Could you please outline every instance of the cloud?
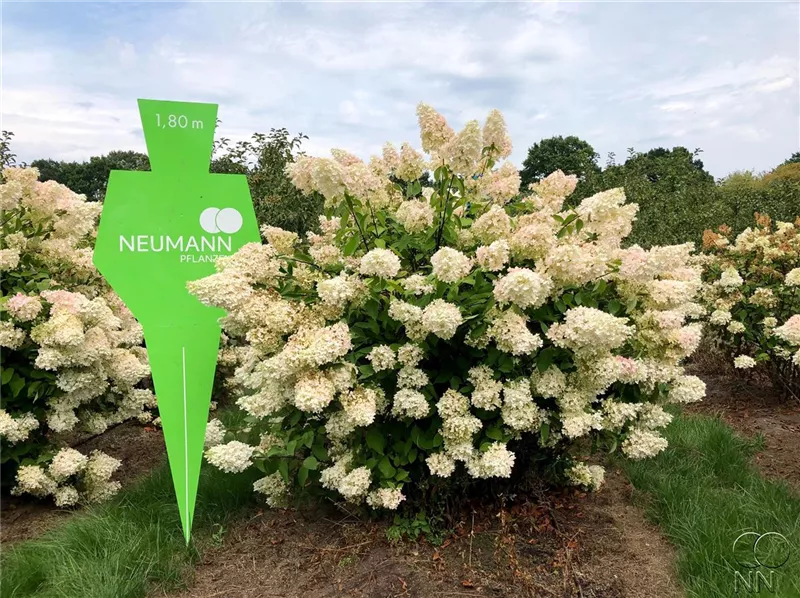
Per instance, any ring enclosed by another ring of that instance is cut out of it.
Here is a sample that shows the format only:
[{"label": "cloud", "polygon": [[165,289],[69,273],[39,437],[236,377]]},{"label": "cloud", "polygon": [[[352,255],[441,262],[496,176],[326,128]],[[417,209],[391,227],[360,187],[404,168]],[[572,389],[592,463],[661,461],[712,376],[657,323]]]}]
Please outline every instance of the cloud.
[{"label": "cloud", "polygon": [[530,144],[550,135],[577,135],[591,142],[599,153],[623,155],[629,145],[645,151],[654,144],[682,144],[705,149],[704,162],[716,176],[741,168],[766,169],[781,161],[798,147],[798,7],[792,5],[545,3],[293,3],[5,4],[3,34],[3,128],[16,132],[14,150],[22,158],[83,159],[115,149],[145,149],[135,99],[142,97],[219,103],[220,134],[236,140],[276,126],[310,135],[304,147],[311,154],[324,154],[332,147],[343,147],[365,158],[387,141],[419,143],[414,111],[419,100],[435,106],[459,130],[468,119],[483,119],[492,107],[503,111],[515,142],[512,161],[520,165]]}]

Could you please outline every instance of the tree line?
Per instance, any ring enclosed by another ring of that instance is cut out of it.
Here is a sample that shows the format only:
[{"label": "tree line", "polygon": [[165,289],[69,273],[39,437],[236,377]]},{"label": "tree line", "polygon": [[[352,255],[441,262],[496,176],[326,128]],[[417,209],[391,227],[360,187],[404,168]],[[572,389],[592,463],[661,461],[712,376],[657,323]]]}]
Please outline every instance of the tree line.
[{"label": "tree line", "polygon": [[[624,186],[628,200],[640,204],[639,214],[629,241],[643,246],[699,241],[704,230],[726,224],[738,233],[751,224],[754,212],[765,213],[777,220],[794,221],[800,214],[800,152],[796,152],[783,163],[767,173],[735,172],[717,180],[704,168],[700,148],[692,151],[680,146],[669,149],[660,147],[642,153],[630,148],[624,161],[618,162],[612,153],[602,166],[599,155],[588,142],[575,136],[554,136],[534,143],[529,149],[521,170],[521,192],[525,193],[529,185],[557,170],[578,176],[579,184],[569,201],[574,205],[597,192]],[[255,133],[250,140],[233,143],[225,137],[215,142],[210,172],[247,175],[259,222],[300,233],[315,229],[321,208],[317,201],[304,195],[293,186],[285,173],[285,166],[302,154],[302,142],[309,138],[301,133],[293,136],[284,128],[272,129],[267,133]],[[55,180],[94,201],[103,201],[110,170],[150,170],[149,160],[145,154],[133,151],[113,151],[82,162],[36,159],[29,165],[39,169],[42,181]],[[5,166],[17,162],[10,148],[13,133],[3,131],[0,141],[0,165]]]}]

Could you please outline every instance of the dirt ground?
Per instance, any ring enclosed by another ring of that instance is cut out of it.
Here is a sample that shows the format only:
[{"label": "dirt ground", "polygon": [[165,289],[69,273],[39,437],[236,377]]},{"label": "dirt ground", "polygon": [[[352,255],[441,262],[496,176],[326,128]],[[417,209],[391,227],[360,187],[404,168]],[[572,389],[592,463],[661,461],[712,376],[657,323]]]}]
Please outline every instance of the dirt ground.
[{"label": "dirt ground", "polygon": [[718,367],[710,372],[701,370],[696,372],[707,384],[707,396],[703,402],[689,406],[688,411],[719,416],[729,425],[742,434],[748,437],[761,433],[765,441],[765,449],[756,455],[754,461],[764,475],[770,478],[784,480],[800,491],[800,404],[794,400],[783,401],[767,379],[742,377],[733,371],[725,371]]},{"label": "dirt ground", "polygon": [[[153,428],[146,428],[134,422],[129,422],[116,427],[75,447],[86,455],[97,448],[122,461],[120,468],[113,477],[125,485],[150,471],[161,462],[165,454],[165,447],[161,431]],[[59,509],[54,507],[51,501],[32,501],[30,496],[23,497],[5,496],[0,501],[0,542],[6,547],[13,542],[28,539],[39,535],[74,513],[77,509]]]},{"label": "dirt ground", "polygon": [[622,598],[677,598],[682,596],[673,571],[673,550],[630,500],[631,487],[619,473],[609,472],[606,489],[595,496],[582,493],[543,496],[540,500],[503,509],[482,510],[466,515],[439,548],[425,542],[392,544],[385,537],[386,524],[365,523],[339,513],[311,516],[290,511],[257,513],[251,520],[227,531],[219,546],[206,553],[188,590],[171,598],[297,598],[356,597],[360,598],[456,596]]}]

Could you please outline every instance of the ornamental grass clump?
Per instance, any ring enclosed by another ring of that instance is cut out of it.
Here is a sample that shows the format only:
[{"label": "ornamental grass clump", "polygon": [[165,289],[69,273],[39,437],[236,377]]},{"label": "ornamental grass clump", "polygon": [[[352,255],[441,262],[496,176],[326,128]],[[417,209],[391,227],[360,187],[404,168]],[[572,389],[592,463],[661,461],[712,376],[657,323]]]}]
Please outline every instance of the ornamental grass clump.
[{"label": "ornamental grass clump", "polygon": [[[61,505],[77,502],[75,485],[55,493],[59,485],[38,472],[74,432],[97,434],[118,423],[134,417],[147,422],[156,403],[152,391],[143,386],[150,374],[141,327],[96,271],[92,263],[92,248],[102,204],[90,202],[54,181],[39,182],[37,169],[5,168],[0,193],[2,216],[2,237],[0,241],[0,269],[2,273],[2,298],[0,302],[0,346],[2,350],[2,397],[0,401],[0,436],[4,485],[16,477],[16,490],[40,496],[54,495]],[[109,494],[106,486],[103,491],[87,490],[83,493],[90,501]]]},{"label": "ornamental grass clump", "polygon": [[[325,208],[318,233],[309,233],[303,243],[294,233],[265,228],[266,244],[249,244],[231,257],[217,260],[217,273],[188,285],[202,302],[228,310],[222,325],[229,337],[242,339],[234,381],[253,430],[261,433],[261,443],[247,446],[235,432],[215,429],[207,460],[230,472],[257,466],[266,475],[254,485],[271,505],[284,504],[291,492],[319,490],[374,508],[395,509],[405,501],[419,501],[440,489],[464,489],[463,483],[508,478],[543,465],[567,482],[594,490],[603,482],[603,468],[580,460],[592,448],[621,451],[635,460],[655,455],[667,446],[660,431],[670,420],[663,403],[699,401],[704,395],[705,385],[679,365],[699,344],[703,309],[694,300],[701,286],[701,270],[689,264],[693,245],[621,248],[637,212],[619,188],[599,193],[572,209],[562,207],[578,180],[559,171],[531,186],[530,194],[519,199],[520,173],[507,160],[512,148],[501,113],[492,111],[483,126],[472,120],[457,134],[433,108],[421,103],[418,112],[423,154],[404,142],[399,151],[390,144],[368,162],[336,149],[332,158],[300,157],[288,170],[294,184],[305,193],[322,196]],[[432,172],[433,187],[421,186],[423,172]]]},{"label": "ornamental grass clump", "polygon": [[730,227],[722,226],[715,232],[707,229],[703,238],[706,266],[703,298],[710,313],[708,319],[710,337],[718,349],[728,357],[737,370],[761,371],[770,376],[775,386],[785,396],[800,400],[800,236],[797,223],[772,221],[768,216],[756,213],[754,226],[746,229],[732,240]]}]

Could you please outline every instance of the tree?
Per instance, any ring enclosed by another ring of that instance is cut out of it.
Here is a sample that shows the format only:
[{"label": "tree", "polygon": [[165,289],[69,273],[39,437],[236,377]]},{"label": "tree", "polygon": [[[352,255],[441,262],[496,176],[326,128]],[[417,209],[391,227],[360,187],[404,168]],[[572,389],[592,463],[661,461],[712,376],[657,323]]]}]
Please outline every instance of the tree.
[{"label": "tree", "polygon": [[300,233],[316,228],[323,205],[316,199],[305,195],[294,186],[285,171],[286,166],[294,161],[297,155],[301,155],[300,146],[303,140],[309,138],[301,133],[292,138],[286,128],[272,128],[268,134],[260,133],[253,134],[250,141],[240,141],[233,145],[225,138],[221,138],[215,145],[211,168],[211,172],[245,174],[248,178],[257,218],[260,224],[267,224]]},{"label": "tree", "polygon": [[11,141],[14,134],[13,132],[3,130],[0,134],[0,170],[17,165],[16,164],[16,155],[11,150]]},{"label": "tree", "polygon": [[41,181],[53,180],[65,185],[75,192],[86,196],[89,200],[100,201],[104,199],[106,188],[111,170],[150,170],[148,155],[133,151],[111,151],[107,155],[91,157],[87,162],[75,162],[57,161],[50,159],[42,159],[36,160],[30,165],[39,169]]},{"label": "tree", "polygon": [[719,208],[716,204],[715,183],[713,176],[705,170],[699,155],[702,150],[696,149],[693,153],[681,146],[670,149],[656,148],[646,152],[637,152],[632,148],[628,149],[628,159],[622,164],[616,164],[613,158],[602,172],[589,178],[582,189],[576,189],[574,203],[583,198],[598,192],[623,186],[627,199],[639,205],[639,212],[629,241],[645,246],[682,243],[688,241],[698,241],[704,229],[723,223]]},{"label": "tree", "polygon": [[786,165],[793,163],[800,163],[800,150],[799,152],[794,152],[781,166]]},{"label": "tree", "polygon": [[526,189],[529,184],[540,180],[558,169],[569,175],[573,174],[578,176],[581,182],[601,171],[597,163],[599,156],[589,143],[575,136],[562,137],[562,135],[541,140],[529,148],[527,156],[523,163],[523,168],[520,173],[522,188]]}]

